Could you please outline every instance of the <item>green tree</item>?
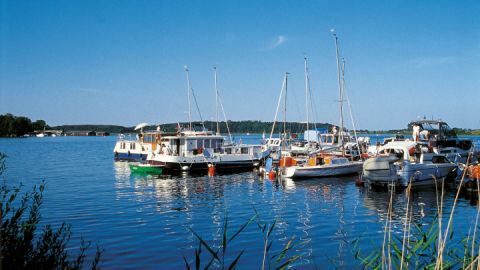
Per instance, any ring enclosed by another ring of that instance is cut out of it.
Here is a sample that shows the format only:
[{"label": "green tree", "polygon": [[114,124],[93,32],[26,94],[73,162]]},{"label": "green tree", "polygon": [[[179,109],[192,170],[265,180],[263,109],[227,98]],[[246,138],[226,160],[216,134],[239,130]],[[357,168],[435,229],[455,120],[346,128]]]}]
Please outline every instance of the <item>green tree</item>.
[{"label": "green tree", "polygon": [[32,126],[33,130],[43,130],[43,129],[48,127],[45,121],[43,120],[36,120],[36,121],[32,123]]}]

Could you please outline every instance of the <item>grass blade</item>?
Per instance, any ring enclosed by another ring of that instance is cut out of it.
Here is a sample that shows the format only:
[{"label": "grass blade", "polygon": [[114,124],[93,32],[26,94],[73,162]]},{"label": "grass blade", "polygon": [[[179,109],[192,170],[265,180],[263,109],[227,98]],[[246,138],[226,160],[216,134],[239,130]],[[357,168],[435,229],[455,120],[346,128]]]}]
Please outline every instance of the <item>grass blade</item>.
[{"label": "grass blade", "polygon": [[229,270],[230,270],[234,269],[238,262],[241,256],[243,255],[244,251],[243,249],[231,264],[228,269]]},{"label": "grass blade", "polygon": [[243,225],[234,235],[232,235],[228,241],[229,242],[230,242],[244,230],[258,215],[259,214],[256,214],[252,217],[244,224]]},{"label": "grass blade", "polygon": [[204,247],[210,252],[213,257],[219,261],[221,261],[220,260],[217,253],[200,237],[197,233],[190,228],[189,228],[192,233],[196,236]]},{"label": "grass blade", "polygon": [[187,270],[191,270],[190,266],[187,261],[185,256],[183,256],[183,257],[186,267]]}]

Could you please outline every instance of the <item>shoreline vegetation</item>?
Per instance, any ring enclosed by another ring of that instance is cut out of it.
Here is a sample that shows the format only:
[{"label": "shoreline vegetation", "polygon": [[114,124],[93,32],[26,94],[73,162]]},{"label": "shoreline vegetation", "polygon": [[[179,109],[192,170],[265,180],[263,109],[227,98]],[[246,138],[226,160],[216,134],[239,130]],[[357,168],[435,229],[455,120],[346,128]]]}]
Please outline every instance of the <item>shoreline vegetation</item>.
[{"label": "shoreline vegetation", "polygon": [[[80,125],[68,125],[50,126],[43,120],[39,120],[33,121],[25,116],[15,116],[8,113],[4,115],[0,115],[0,137],[21,137],[27,134],[47,129],[63,130],[64,132],[75,131],[83,131],[106,132],[111,134],[118,133],[136,133],[133,126],[128,127],[117,125],[94,125],[90,124]],[[269,133],[274,122],[266,122],[255,120],[250,120],[234,121],[228,120],[230,132],[234,134],[250,133],[254,134]],[[412,132],[406,129],[380,130],[367,130],[363,129],[357,130],[357,133],[364,134],[397,134],[410,135]],[[302,122],[287,122],[287,128],[289,133],[303,133],[306,129],[306,124]],[[457,135],[464,136],[480,136],[480,129],[473,129],[453,128]],[[183,127],[188,126],[187,122],[160,124],[161,131],[172,132],[176,131],[179,125]],[[334,125],[327,123],[310,123],[310,129],[315,128],[331,130]],[[207,129],[212,130],[216,130],[216,122],[212,121],[205,121],[204,124]],[[219,123],[220,133],[227,133],[226,123]],[[158,125],[150,125],[146,129],[155,130]],[[275,132],[281,132],[282,126],[278,125]],[[200,122],[194,122],[194,126],[200,126]]]},{"label": "shoreline vegetation", "polygon": [[[22,184],[15,186],[8,185],[5,178],[0,188],[0,269],[47,269],[70,270],[90,269],[95,270],[100,269],[99,265],[103,249],[95,243],[96,250],[93,255],[88,252],[92,247],[92,242],[86,241],[81,237],[80,246],[71,246],[70,242],[73,233],[70,224],[64,222],[59,226],[41,225],[42,216],[41,211],[46,182],[34,186],[32,191],[28,192],[22,191]],[[0,178],[6,170],[5,161],[7,156],[0,151]]]}]

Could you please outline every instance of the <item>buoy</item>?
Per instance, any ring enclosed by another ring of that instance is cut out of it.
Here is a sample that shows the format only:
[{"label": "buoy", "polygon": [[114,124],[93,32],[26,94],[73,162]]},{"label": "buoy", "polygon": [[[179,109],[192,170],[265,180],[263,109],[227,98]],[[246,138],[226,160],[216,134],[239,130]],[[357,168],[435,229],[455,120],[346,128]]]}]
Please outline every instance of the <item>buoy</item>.
[{"label": "buoy", "polygon": [[276,178],[276,172],[272,170],[268,173],[268,177],[271,181],[272,180]]},{"label": "buoy", "polygon": [[358,186],[364,186],[365,183],[361,177],[359,177],[355,179],[355,184]]},{"label": "buoy", "polygon": [[209,176],[213,176],[215,173],[215,166],[211,164],[209,164],[208,167],[208,174]]}]

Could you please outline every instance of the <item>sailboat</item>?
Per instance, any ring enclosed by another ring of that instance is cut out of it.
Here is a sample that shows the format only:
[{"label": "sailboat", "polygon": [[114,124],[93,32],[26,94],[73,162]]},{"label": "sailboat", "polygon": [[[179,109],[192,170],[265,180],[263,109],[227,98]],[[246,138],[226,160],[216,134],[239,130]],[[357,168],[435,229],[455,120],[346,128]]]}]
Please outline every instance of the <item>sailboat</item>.
[{"label": "sailboat", "polygon": [[339,108],[340,118],[339,143],[341,146],[341,155],[335,155],[327,153],[315,153],[311,155],[307,162],[293,166],[285,166],[283,172],[284,177],[293,178],[309,178],[316,177],[335,176],[353,174],[361,172],[363,165],[363,161],[354,161],[346,157],[345,144],[343,136],[344,132],[343,111],[344,89],[343,77],[344,75],[343,68],[340,64],[339,55],[338,38],[333,31],[333,34],[335,41],[339,91]]},{"label": "sailboat", "polygon": [[[218,103],[223,107],[217,86],[217,72],[214,68],[215,92],[216,100],[217,130],[215,134],[205,128],[203,121],[190,80],[188,67],[185,67],[187,82],[188,110],[189,114],[189,128],[179,129],[176,134],[162,137],[160,144],[155,151],[153,151],[148,155],[147,160],[148,164],[163,166],[164,172],[201,171],[209,171],[213,168],[226,172],[249,169],[260,165],[270,152],[263,150],[261,145],[256,145],[236,144],[232,142],[231,135],[227,124],[230,141],[226,142],[224,137],[220,133],[218,122]],[[195,103],[201,122],[196,129],[192,123],[191,106],[191,96]]]}]

